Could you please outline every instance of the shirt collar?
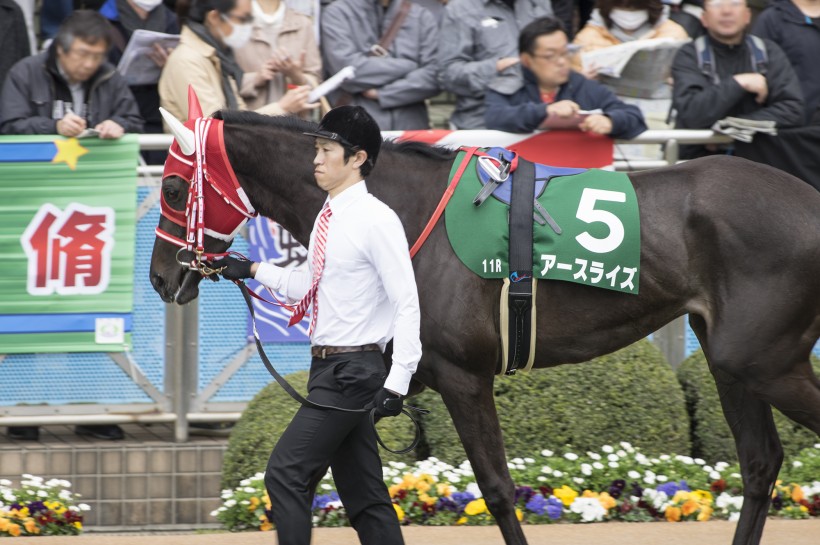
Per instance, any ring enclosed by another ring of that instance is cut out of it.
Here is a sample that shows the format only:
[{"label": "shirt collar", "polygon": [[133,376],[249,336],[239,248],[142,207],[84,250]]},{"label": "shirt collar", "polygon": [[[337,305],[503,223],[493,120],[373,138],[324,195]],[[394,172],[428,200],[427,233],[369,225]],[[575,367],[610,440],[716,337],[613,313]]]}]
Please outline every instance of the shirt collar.
[{"label": "shirt collar", "polygon": [[337,195],[332,199],[328,197],[327,201],[331,210],[334,214],[338,214],[354,202],[364,195],[368,193],[366,185],[364,180],[361,180],[343,191]]}]

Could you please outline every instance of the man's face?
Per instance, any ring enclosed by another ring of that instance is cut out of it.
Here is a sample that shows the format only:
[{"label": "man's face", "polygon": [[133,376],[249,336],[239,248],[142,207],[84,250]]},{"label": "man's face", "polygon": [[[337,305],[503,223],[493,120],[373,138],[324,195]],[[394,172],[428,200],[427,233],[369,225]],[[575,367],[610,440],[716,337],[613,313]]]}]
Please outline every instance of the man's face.
[{"label": "man's face", "polygon": [[704,10],[701,18],[710,35],[716,40],[726,43],[739,43],[742,39],[744,31],[751,21],[751,13],[745,0],[706,0],[704,4]]},{"label": "man's face", "polygon": [[343,146],[337,142],[323,138],[316,138],[315,145],[316,154],[313,162],[314,166],[314,174],[318,187],[329,193],[331,197],[347,187],[352,179],[355,182],[359,180],[359,168],[363,162],[361,155],[366,158],[365,152],[358,152],[351,156],[345,163]]},{"label": "man's face", "polygon": [[562,31],[557,31],[550,34],[540,36],[536,39],[533,53],[525,52],[521,54],[521,62],[523,66],[531,70],[536,76],[539,86],[552,88],[563,84],[569,79],[571,53],[568,48],[568,42],[566,34]]},{"label": "man's face", "polygon": [[104,40],[100,40],[96,43],[92,44],[84,41],[80,38],[76,38],[69,49],[65,52],[58,44],[57,49],[58,61],[71,83],[85,82],[94,75],[104,61],[106,57],[108,49],[108,44]]}]

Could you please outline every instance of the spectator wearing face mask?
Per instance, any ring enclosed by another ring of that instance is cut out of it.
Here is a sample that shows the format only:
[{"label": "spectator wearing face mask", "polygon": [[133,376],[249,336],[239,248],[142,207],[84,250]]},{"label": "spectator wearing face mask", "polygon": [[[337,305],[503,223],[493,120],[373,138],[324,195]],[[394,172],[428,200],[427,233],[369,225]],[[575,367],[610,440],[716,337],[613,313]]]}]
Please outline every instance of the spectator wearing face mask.
[{"label": "spectator wearing face mask", "polygon": [[[664,38],[685,39],[689,36],[684,28],[669,18],[669,7],[664,5],[660,0],[598,0],[596,8],[585,26],[576,36],[573,43],[580,47],[581,52],[603,48],[637,40]],[[580,55],[576,55],[572,68],[581,72],[581,62]],[[586,73],[589,78],[595,74]]]},{"label": "spectator wearing face mask", "polygon": [[[179,34],[179,24],[176,15],[159,0],[108,0],[99,10],[102,15],[108,19],[114,29],[108,60],[116,66],[119,62],[126,46],[135,30],[145,30],[168,34]],[[145,121],[144,133],[163,133],[162,120],[158,109],[160,105],[157,82],[150,84],[129,86],[139,106],[140,114]],[[170,52],[156,43],[153,51],[149,56],[160,68],[164,66]],[[153,164],[162,164],[167,153],[163,151],[142,152],[147,162]]]},{"label": "spectator wearing face mask", "polygon": [[[253,20],[251,0],[193,0],[180,35],[180,43],[168,57],[159,82],[160,104],[178,119],[186,119],[188,110],[188,85],[192,85],[197,94],[205,117],[222,108],[245,110],[247,106],[242,97],[241,90],[247,86],[253,86],[256,79],[256,74],[243,72],[234,56],[234,51],[246,45],[251,37]],[[320,105],[306,103],[310,87],[305,85],[290,90],[276,102],[267,104],[254,111],[270,115],[296,114],[307,109],[314,109]]]}]

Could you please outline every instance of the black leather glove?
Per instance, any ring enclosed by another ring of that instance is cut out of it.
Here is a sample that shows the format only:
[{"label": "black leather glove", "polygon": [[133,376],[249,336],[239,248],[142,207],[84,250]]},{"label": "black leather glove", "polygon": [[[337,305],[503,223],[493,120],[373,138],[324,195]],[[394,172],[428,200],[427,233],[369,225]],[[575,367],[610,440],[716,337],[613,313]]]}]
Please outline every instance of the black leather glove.
[{"label": "black leather glove", "polygon": [[376,395],[373,402],[375,409],[375,415],[381,417],[392,417],[401,414],[403,406],[403,396],[393,393],[383,387]]},{"label": "black leather glove", "polygon": [[222,276],[229,280],[240,280],[250,278],[252,278],[251,267],[254,262],[249,260],[239,259],[230,256],[226,256],[219,260],[214,262],[214,268],[225,267],[221,272]]}]

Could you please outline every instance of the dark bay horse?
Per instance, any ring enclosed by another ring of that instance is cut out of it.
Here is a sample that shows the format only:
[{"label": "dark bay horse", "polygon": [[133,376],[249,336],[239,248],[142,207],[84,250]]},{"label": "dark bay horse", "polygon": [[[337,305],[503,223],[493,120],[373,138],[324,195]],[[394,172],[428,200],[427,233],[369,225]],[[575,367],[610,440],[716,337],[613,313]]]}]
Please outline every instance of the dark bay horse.
[{"label": "dark bay horse", "polygon": [[[770,501],[770,492],[784,456],[771,414],[772,406],[820,435],[820,383],[809,365],[809,353],[820,335],[820,193],[800,180],[770,167],[728,156],[716,156],[666,168],[629,174],[639,201],[641,225],[641,283],[639,296],[564,282],[542,282],[537,293],[538,317],[535,368],[582,362],[618,349],[647,336],[675,318],[688,313],[717,385],[724,413],[734,435],[744,480],[744,502],[733,545],[757,544],[760,540]],[[454,256],[441,220],[413,261],[422,311],[421,335],[424,352],[411,391],[418,392],[424,385],[441,393],[472,464],[478,483],[508,545],[526,543],[513,509],[514,485],[509,475],[493,397],[493,380],[501,358],[498,315],[501,281],[477,278]],[[269,118],[250,113],[223,112],[225,148],[240,183],[256,210],[282,224],[304,246],[325,196],[313,180],[313,138],[302,134],[316,125],[288,118]],[[385,144],[367,183],[369,190],[399,214],[411,244],[417,239],[445,189],[455,152],[415,143]],[[164,301],[182,304],[198,296],[199,272],[182,269],[175,258],[178,248],[158,237],[152,254],[151,282]],[[168,204],[178,210],[184,209],[189,182],[173,175],[163,180],[162,193]],[[223,252],[229,243],[208,238],[207,251]],[[160,227],[181,237],[185,230],[163,218]]]}]

